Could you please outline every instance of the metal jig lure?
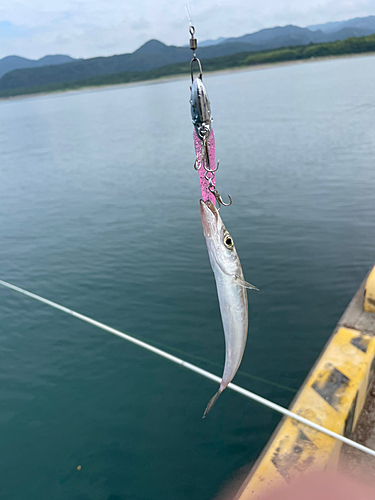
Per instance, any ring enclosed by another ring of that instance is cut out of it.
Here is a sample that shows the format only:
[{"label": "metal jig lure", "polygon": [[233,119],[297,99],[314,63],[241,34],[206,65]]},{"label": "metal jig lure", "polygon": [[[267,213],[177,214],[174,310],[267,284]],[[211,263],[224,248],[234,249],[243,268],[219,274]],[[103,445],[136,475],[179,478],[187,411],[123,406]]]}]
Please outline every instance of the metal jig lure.
[{"label": "metal jig lure", "polygon": [[[209,200],[218,205],[218,210],[221,206],[228,206],[232,204],[232,199],[228,194],[229,203],[224,202],[215,185],[215,173],[219,167],[219,161],[215,164],[215,144],[212,126],[212,119],[210,103],[207,92],[203,83],[203,74],[201,62],[196,56],[197,40],[194,36],[195,34],[195,28],[191,24],[189,31],[191,36],[190,41],[190,48],[193,52],[193,57],[190,64],[192,84],[190,88],[191,92],[190,100],[192,121],[194,128],[194,137],[196,156],[194,166],[195,170],[201,171],[202,165],[204,170],[200,172],[200,182],[203,201]],[[194,63],[198,64],[199,75],[194,79]]]}]

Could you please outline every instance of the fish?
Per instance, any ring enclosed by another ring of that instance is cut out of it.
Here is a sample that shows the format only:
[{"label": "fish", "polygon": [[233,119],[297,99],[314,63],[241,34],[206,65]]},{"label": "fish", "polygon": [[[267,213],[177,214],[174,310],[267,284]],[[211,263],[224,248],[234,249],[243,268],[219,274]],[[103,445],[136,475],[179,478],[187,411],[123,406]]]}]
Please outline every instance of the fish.
[{"label": "fish", "polygon": [[198,77],[194,79],[191,88],[191,93],[190,100],[192,121],[196,132],[198,136],[201,140],[206,139],[209,137],[211,129],[211,124],[212,120],[210,103],[207,92],[201,78]]},{"label": "fish", "polygon": [[233,239],[225,227],[218,210],[212,202],[200,200],[200,208],[202,224],[210,261],[215,279],[225,339],[225,361],[223,374],[219,389],[209,402],[205,410],[203,418],[208,414],[220,395],[233,379],[241,363],[246,344],[248,328],[248,310],[247,289],[260,291],[257,287],[245,281],[243,272]]}]

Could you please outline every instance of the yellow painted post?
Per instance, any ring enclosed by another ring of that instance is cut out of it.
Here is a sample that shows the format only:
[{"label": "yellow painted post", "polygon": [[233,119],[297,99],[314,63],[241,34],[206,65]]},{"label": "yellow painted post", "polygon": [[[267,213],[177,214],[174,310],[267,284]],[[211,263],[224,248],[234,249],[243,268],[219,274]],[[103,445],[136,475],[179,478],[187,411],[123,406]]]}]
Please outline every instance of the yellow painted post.
[{"label": "yellow painted post", "polygon": [[375,266],[374,266],[369,275],[366,282],[365,289],[365,294],[363,307],[364,311],[372,313],[375,313]]},{"label": "yellow painted post", "polygon": [[[348,436],[353,428],[364,403],[368,388],[369,374],[375,355],[375,338],[354,329],[340,327],[333,335],[292,405],[290,410],[339,434]],[[285,417],[260,458],[234,500],[256,500],[262,497],[266,491],[291,481],[303,473],[318,470],[337,471],[342,444],[334,439],[289,418]]]}]

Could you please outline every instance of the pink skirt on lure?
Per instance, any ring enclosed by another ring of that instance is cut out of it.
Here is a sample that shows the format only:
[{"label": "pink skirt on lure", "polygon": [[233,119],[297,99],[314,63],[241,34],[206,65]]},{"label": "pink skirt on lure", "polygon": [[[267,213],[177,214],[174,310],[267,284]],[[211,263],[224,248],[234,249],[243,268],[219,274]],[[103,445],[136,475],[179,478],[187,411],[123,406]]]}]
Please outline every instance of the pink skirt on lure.
[{"label": "pink skirt on lure", "polygon": [[[206,170],[204,169],[205,162],[198,171],[202,196],[202,200],[205,202],[209,200],[216,206],[216,201],[215,197],[209,188],[209,181],[205,177]],[[212,127],[211,128],[210,138],[208,140],[208,147],[210,162],[211,169],[215,169],[215,142],[214,135]],[[203,141],[200,140],[194,129],[193,133],[196,156],[198,160],[198,164],[200,164],[201,157],[202,153]],[[208,177],[212,176],[212,185],[215,186],[215,173],[209,173]]]}]

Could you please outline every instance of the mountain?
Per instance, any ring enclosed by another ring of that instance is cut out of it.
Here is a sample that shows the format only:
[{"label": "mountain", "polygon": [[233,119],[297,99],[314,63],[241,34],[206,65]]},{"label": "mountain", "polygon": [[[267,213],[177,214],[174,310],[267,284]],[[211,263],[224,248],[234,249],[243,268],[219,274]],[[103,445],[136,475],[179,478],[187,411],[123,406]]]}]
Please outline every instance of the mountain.
[{"label": "mountain", "polygon": [[49,65],[54,65],[71,62],[75,60],[69,56],[65,55],[49,55],[37,60],[32,60],[17,56],[10,56],[0,59],[0,78],[5,74],[13,70],[18,69],[24,68],[39,67]]},{"label": "mountain", "polygon": [[[125,54],[108,57],[101,57],[84,60],[78,60],[56,66],[45,66],[38,68],[27,68],[11,71],[0,78],[0,90],[7,90],[22,87],[26,88],[35,86],[69,82],[89,79],[94,77],[126,72],[149,71],[167,65],[190,61],[192,57],[191,49],[184,47],[168,46],[156,40],[151,40],[131,54]],[[249,44],[236,42],[223,45],[203,48],[199,49],[199,56],[203,59],[225,56],[258,49]]]},{"label": "mountain", "polygon": [[234,38],[228,38],[221,44],[237,42],[250,43],[259,46],[263,46],[267,45],[267,48],[274,48],[276,45],[281,46],[284,44],[290,45],[294,42],[301,44],[305,44],[317,42],[326,37],[321,31],[312,32],[307,28],[302,28],[292,25],[288,25],[283,27],[276,27],[267,29],[263,29],[257,32]]},{"label": "mountain", "polygon": [[[351,37],[341,41],[318,44],[301,45],[296,47],[290,47],[261,51],[242,52],[233,55],[204,60],[204,68],[206,72],[235,68],[247,68],[254,65],[267,64],[279,62],[307,60],[332,56],[341,56],[351,54],[375,53],[375,34],[369,36],[358,38]],[[37,94],[43,92],[63,91],[105,85],[112,85],[138,82],[157,79],[162,77],[182,75],[189,79],[190,65],[185,62],[164,66],[148,71],[125,72],[99,76],[83,80],[78,80],[61,83],[46,84],[43,80],[42,85],[36,85],[5,90],[0,90],[0,99],[18,95]]]},{"label": "mountain", "polygon": [[204,47],[208,46],[217,45],[221,43],[226,41],[226,38],[222,37],[219,38],[214,40],[208,40],[202,41],[198,40],[199,47]]},{"label": "mountain", "polygon": [[331,22],[323,24],[317,25],[307,26],[312,31],[322,30],[325,33],[333,33],[339,31],[344,28],[357,28],[363,30],[371,31],[371,33],[375,33],[375,16],[367,16],[369,17],[356,18],[344,21],[336,22]]},{"label": "mountain", "polygon": [[272,48],[277,48],[283,46],[291,46],[312,43],[321,43],[333,41],[342,40],[350,36],[357,37],[367,36],[375,33],[375,16],[367,16],[369,17],[357,18],[345,21],[333,22],[301,28],[297,26],[289,25],[288,26],[263,29],[257,32],[234,38],[220,38],[216,40],[206,40],[198,45],[204,47],[214,45],[237,42],[246,43],[250,43],[256,45],[268,45],[263,50],[268,50]]},{"label": "mountain", "polygon": [[[157,40],[150,40],[134,52],[108,57],[99,57],[83,60],[73,60],[67,56],[48,56],[38,61],[32,61],[12,56],[0,61],[4,68],[0,82],[0,91],[5,91],[21,88],[28,89],[35,87],[50,85],[58,85],[67,83],[93,79],[110,75],[127,73],[148,72],[166,66],[190,61],[192,56],[191,50],[187,47],[168,46]],[[340,41],[352,37],[363,37],[375,32],[375,16],[370,16],[337,23],[327,23],[327,25],[315,25],[314,29],[304,28],[292,25],[265,29],[239,37],[213,41],[213,45],[198,44],[197,54],[202,61],[247,52],[256,52],[291,47]],[[23,64],[22,69],[15,69],[14,64]],[[62,61],[63,57],[68,58],[68,62]]]}]

